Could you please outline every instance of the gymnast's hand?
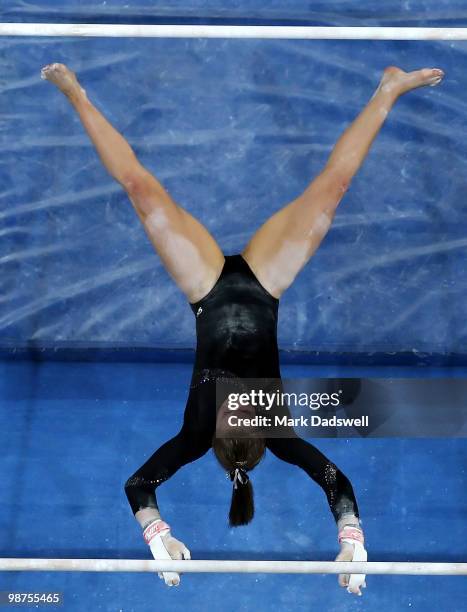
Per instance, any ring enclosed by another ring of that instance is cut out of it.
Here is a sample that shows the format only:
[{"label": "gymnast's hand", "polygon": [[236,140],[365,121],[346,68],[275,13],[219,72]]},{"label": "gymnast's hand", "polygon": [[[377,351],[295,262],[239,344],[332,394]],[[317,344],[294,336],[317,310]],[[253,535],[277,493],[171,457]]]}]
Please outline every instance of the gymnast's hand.
[{"label": "gymnast's hand", "polygon": [[[153,556],[155,560],[163,560],[171,559],[175,560],[190,559],[190,552],[184,544],[176,539],[171,535],[170,528],[165,522],[160,519],[156,519],[149,524],[144,530],[143,535],[151,550]],[[165,581],[166,585],[171,586],[178,586],[180,583],[180,577],[178,573],[174,572],[158,572],[159,577]]]},{"label": "gymnast's hand", "polygon": [[[358,526],[353,524],[347,524],[340,529],[338,538],[341,549],[335,561],[367,561],[367,552],[364,547],[364,538],[362,529]],[[366,588],[365,578],[365,574],[341,574],[339,577],[339,585],[346,588],[349,593],[353,593],[362,596],[361,588]]]}]

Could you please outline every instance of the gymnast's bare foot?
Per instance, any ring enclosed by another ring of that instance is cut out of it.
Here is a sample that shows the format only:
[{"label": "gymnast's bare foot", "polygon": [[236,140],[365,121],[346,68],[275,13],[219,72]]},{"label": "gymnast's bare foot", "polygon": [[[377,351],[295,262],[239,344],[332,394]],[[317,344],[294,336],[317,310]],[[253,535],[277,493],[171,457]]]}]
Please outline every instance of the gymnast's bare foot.
[{"label": "gymnast's bare foot", "polygon": [[408,92],[410,90],[425,86],[435,86],[439,84],[444,77],[444,73],[441,69],[433,68],[426,68],[410,72],[405,72],[399,68],[392,66],[386,68],[379,86],[377,92],[392,93],[398,96]]},{"label": "gymnast's bare foot", "polygon": [[46,66],[41,70],[41,78],[49,81],[56,85],[67,97],[72,97],[76,95],[85,95],[85,90],[80,85],[77,79],[76,74],[63,64],[59,63],[54,63]]}]

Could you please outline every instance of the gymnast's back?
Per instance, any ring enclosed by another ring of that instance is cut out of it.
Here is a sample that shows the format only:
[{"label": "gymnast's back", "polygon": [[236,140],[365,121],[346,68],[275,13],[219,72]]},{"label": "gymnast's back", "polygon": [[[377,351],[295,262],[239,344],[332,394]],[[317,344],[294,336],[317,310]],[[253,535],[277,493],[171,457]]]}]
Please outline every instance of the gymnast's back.
[{"label": "gymnast's back", "polygon": [[197,342],[193,376],[218,372],[223,372],[242,378],[280,378],[277,338],[277,325],[279,300],[271,295],[260,283],[244,258],[240,255],[225,256],[225,262],[220,276],[215,285],[204,298],[190,305],[196,317],[196,328]]}]

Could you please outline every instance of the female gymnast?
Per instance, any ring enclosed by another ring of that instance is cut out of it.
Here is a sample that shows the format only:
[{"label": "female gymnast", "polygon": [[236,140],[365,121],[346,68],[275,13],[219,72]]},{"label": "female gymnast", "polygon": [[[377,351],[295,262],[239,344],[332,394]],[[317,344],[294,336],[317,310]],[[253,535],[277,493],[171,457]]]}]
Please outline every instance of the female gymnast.
[{"label": "female gymnast", "polygon": [[[54,63],[43,68],[41,77],[52,82],[64,93],[79,116],[106,169],[123,187],[164,265],[189,302],[196,319],[197,345],[193,375],[182,426],[178,434],[159,448],[124,485],[133,512],[156,559],[190,559],[189,549],[171,535],[169,526],[161,519],[154,490],[184,465],[198,459],[211,448],[233,483],[229,523],[234,526],[248,523],[253,517],[253,490],[247,473],[259,463],[267,448],[280,459],[301,468],[323,488],[337,525],[340,548],[336,561],[367,560],[356,500],[350,482],[336,466],[313,446],[300,438],[224,438],[215,436],[217,420],[225,418],[225,411],[216,411],[213,390],[217,379],[280,378],[276,333],[279,299],[314,253],[329,229],[337,208],[395,102],[402,94],[419,87],[438,84],[444,76],[440,69],[424,69],[407,73],[395,67],[387,68],[375,93],[365,108],[339,139],[322,171],[295,200],[277,212],[257,231],[241,254],[226,257],[206,228],[174,201],[154,176],[139,162],[130,146],[91,103],[76,77],[65,65]],[[360,596],[364,575],[339,575],[339,584]],[[179,574],[165,571],[162,576],[169,586],[180,584]]]}]

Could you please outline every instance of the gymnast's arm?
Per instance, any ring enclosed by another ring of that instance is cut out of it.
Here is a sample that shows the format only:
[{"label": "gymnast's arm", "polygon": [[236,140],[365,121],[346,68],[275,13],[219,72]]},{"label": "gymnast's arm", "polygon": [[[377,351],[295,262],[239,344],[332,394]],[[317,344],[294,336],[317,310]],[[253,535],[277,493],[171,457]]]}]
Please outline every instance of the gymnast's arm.
[{"label": "gymnast's arm", "polygon": [[[174,474],[183,466],[200,458],[210,449],[212,440],[212,432],[207,430],[198,431],[189,425],[186,419],[179,433],[160,447],[127,481],[125,485],[125,492],[133,512],[143,528],[149,519],[159,517],[158,507],[155,489]],[[144,510],[153,510],[148,512]]]},{"label": "gymnast's arm", "polygon": [[353,517],[355,521],[351,521],[358,525],[358,508],[352,486],[347,477],[328,459],[314,446],[299,437],[293,438],[271,438],[266,441],[267,447],[275,456],[284,461],[302,468],[316,483],[320,485],[325,493],[332,513],[338,524],[345,517],[346,522]]},{"label": "gymnast's arm", "polygon": [[[200,428],[196,404],[189,399],[182,428],[179,433],[158,449],[149,459],[125,484],[125,491],[135,517],[143,530],[143,536],[150,549],[153,556],[156,560],[170,559],[190,559],[190,552],[184,543],[173,537],[169,525],[162,520],[159,511],[155,491],[156,487],[169,478],[182,466],[196,460],[207,452],[211,445],[212,433],[208,424]],[[158,574],[168,586],[179,585],[181,576],[175,572],[163,572]]]},{"label": "gymnast's arm", "polygon": [[[360,525],[358,508],[351,483],[344,474],[315,447],[299,437],[267,439],[267,447],[279,458],[287,462],[302,468],[311,478],[320,485],[326,494],[331,511],[337,523],[340,549],[335,561],[367,561],[367,555],[364,545],[364,537]],[[365,585],[365,576],[360,574],[351,575],[342,573],[339,577],[339,584],[350,592],[361,594],[360,588]]]}]

